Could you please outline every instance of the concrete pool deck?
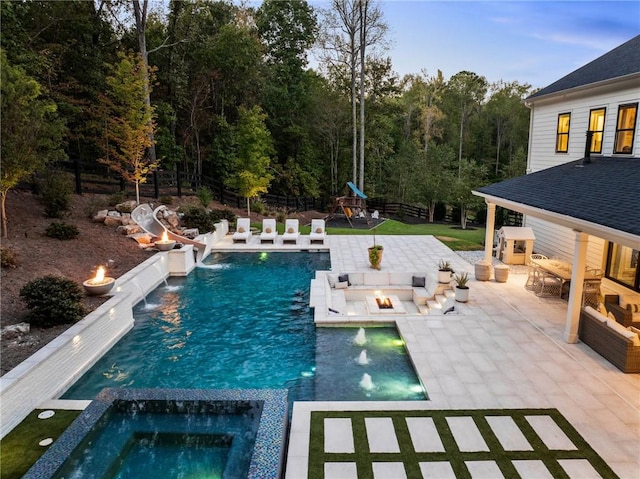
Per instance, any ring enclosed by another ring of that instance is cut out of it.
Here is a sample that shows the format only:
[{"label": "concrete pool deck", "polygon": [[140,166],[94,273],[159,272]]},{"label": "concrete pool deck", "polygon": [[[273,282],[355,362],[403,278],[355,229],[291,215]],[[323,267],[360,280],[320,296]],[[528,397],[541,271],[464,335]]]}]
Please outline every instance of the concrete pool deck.
[{"label": "concrete pool deck", "polygon": [[[537,297],[523,288],[527,275],[511,273],[506,283],[470,281],[471,299],[464,307],[466,314],[416,318],[399,316],[394,318],[419,376],[429,396],[429,401],[388,403],[294,403],[285,479],[299,479],[308,477],[310,421],[311,412],[327,410],[341,411],[358,410],[413,409],[557,409],[620,478],[640,478],[640,374],[624,374],[583,343],[567,344],[563,338],[567,303],[563,300]],[[473,266],[436,239],[429,236],[379,236],[376,241],[385,247],[381,271],[435,270],[440,258],[450,259],[455,271],[469,271],[473,278]],[[229,236],[214,246],[214,251],[329,249],[334,272],[364,271],[369,268],[366,248],[372,244],[372,236],[329,236],[324,246],[309,245],[303,236],[298,245],[260,245],[256,237],[247,244],[233,244]],[[347,467],[345,471],[328,468],[326,479],[352,476],[353,470]],[[591,472],[579,465],[568,476],[579,478],[590,476]],[[376,473],[375,477],[403,477],[392,471]]]}]

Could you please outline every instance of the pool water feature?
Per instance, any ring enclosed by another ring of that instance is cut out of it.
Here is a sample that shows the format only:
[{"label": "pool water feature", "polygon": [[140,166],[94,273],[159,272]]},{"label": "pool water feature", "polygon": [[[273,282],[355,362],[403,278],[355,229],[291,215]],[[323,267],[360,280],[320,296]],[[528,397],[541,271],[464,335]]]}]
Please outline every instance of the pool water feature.
[{"label": "pool water feature", "polygon": [[[92,399],[104,387],[241,389],[248,388],[287,388],[290,400],[377,400],[391,398],[375,369],[386,363],[367,346],[370,362],[366,371],[357,371],[360,377],[365,372],[371,375],[376,386],[365,394],[351,387],[352,379],[342,378],[340,371],[345,369],[344,357],[337,356],[331,364],[333,354],[329,343],[352,344],[356,331],[350,328],[315,328],[312,311],[309,305],[309,286],[316,270],[328,270],[330,262],[328,253],[217,253],[210,256],[203,267],[197,268],[186,277],[174,277],[151,293],[134,310],[135,326],[64,394],[66,399]],[[405,382],[414,388],[418,382],[403,347],[388,350],[388,359],[395,359],[402,367],[392,375],[409,374]],[[380,334],[392,335],[387,342],[400,341],[395,328],[379,328]],[[340,380],[339,387],[326,388],[334,380]],[[425,399],[423,390],[412,398]],[[375,333],[371,338],[372,344],[377,342]],[[403,393],[397,400],[407,398]]]}]

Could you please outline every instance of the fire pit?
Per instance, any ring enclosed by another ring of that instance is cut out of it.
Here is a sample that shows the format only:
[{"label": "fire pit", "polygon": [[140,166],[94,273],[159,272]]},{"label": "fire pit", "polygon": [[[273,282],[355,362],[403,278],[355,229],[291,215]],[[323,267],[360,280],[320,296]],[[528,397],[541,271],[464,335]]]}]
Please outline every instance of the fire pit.
[{"label": "fire pit", "polygon": [[97,269],[95,277],[90,279],[83,282],[83,286],[85,291],[88,295],[96,296],[103,295],[107,294],[112,288],[114,284],[115,280],[114,278],[105,276],[105,269],[102,265]]},{"label": "fire pit", "polygon": [[155,244],[156,248],[160,251],[168,251],[172,250],[175,246],[177,241],[173,240],[169,240],[166,228],[160,240],[156,241]]},{"label": "fire pit", "polygon": [[379,309],[393,309],[393,305],[390,298],[388,297],[378,297],[376,298],[376,302],[377,304]]}]

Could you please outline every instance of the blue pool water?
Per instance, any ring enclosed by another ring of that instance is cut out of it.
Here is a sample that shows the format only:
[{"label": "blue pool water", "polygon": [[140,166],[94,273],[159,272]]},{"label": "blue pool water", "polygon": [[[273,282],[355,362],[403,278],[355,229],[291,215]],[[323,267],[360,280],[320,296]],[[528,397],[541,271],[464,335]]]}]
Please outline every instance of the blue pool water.
[{"label": "blue pool water", "polygon": [[[92,399],[104,387],[238,389],[247,388],[287,388],[290,400],[383,400],[426,399],[394,327],[368,329],[368,343],[361,347],[352,342],[357,330],[351,328],[315,328],[309,302],[309,284],[316,270],[328,270],[330,262],[328,253],[262,253],[220,253],[209,256],[206,266],[197,268],[186,278],[170,278],[167,285],[160,286],[135,308],[136,325],[120,341],[65,393],[64,399]],[[364,373],[371,375],[373,387],[363,388],[360,384]],[[356,360],[364,348],[370,360],[365,366]]]}]

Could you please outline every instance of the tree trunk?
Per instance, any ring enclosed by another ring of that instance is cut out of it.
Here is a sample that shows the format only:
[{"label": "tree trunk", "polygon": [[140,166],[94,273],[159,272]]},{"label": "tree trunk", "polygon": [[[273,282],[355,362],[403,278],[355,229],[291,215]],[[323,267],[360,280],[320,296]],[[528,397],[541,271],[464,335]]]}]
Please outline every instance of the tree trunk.
[{"label": "tree trunk", "polygon": [[250,217],[250,199],[248,196],[246,199],[247,203],[247,207],[248,217]]},{"label": "tree trunk", "polygon": [[462,167],[461,163],[462,157],[463,139],[464,125],[464,118],[465,116],[464,107],[461,112],[460,130],[459,135],[459,146],[458,167],[459,165],[458,178],[462,177],[461,176],[461,171]]},{"label": "tree trunk", "polygon": [[136,204],[139,205],[140,203],[140,196],[139,185],[139,181],[137,180],[135,181],[136,197]]},{"label": "tree trunk", "polygon": [[369,0],[360,0],[358,3],[360,11],[359,19],[360,23],[360,29],[359,33],[360,39],[360,73],[360,132],[359,144],[360,154],[359,189],[364,193],[365,151],[365,74],[366,54],[367,36]]},{"label": "tree trunk", "polygon": [[0,193],[0,205],[1,227],[1,238],[8,238],[8,225],[5,205],[7,192]]}]

